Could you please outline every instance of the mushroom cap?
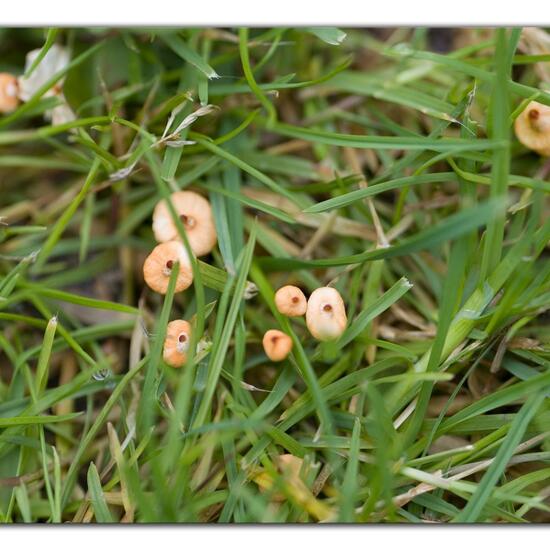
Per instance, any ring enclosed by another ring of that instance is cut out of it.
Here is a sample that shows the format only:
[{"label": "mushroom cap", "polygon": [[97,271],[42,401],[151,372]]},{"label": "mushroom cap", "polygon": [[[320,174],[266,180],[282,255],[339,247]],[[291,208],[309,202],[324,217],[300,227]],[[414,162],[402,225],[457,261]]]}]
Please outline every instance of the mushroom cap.
[{"label": "mushroom cap", "polygon": [[305,314],[307,307],[307,301],[305,296],[301,289],[292,285],[286,285],[277,290],[275,294],[275,304],[279,312],[284,315],[290,317],[297,317]]},{"label": "mushroom cap", "polygon": [[336,339],[342,334],[346,327],[347,323],[347,319],[345,307],[343,300],[339,292],[335,288],[329,287],[322,287],[315,290],[311,295],[307,303],[306,320],[306,324],[308,329],[314,338],[321,341],[327,341]]},{"label": "mushroom cap", "polygon": [[276,362],[282,361],[287,357],[291,350],[293,345],[292,340],[288,335],[281,331],[276,329],[270,329],[265,333],[262,341],[264,350],[267,356],[271,361]]},{"label": "mushroom cap", "polygon": [[187,360],[187,355],[191,338],[191,327],[190,323],[184,320],[175,320],[168,323],[166,333],[163,350],[163,359],[170,367],[178,368],[184,365]]},{"label": "mushroom cap", "polygon": [[17,78],[9,73],[0,73],[0,113],[8,113],[14,111],[17,107],[19,103]]},{"label": "mushroom cap", "polygon": [[284,454],[275,457],[274,462],[278,469],[284,474],[290,477],[295,480],[300,479],[300,472],[303,465],[304,461],[303,459],[298,457],[291,454]]},{"label": "mushroom cap", "polygon": [[184,290],[190,286],[193,280],[193,274],[191,264],[186,250],[184,246],[181,242],[174,241],[158,244],[144,261],[143,272],[145,281],[150,288],[155,291],[162,294],[166,294],[168,287],[172,266],[179,261],[179,270],[176,282],[175,291],[179,292]]},{"label": "mushroom cap", "polygon": [[525,146],[544,156],[550,156],[550,107],[534,101],[531,101],[515,120],[514,126],[516,135],[519,141]]},{"label": "mushroom cap", "polygon": [[[289,485],[302,494],[307,494],[309,490],[302,479],[300,474],[305,460],[290,454],[284,454],[273,458],[273,462],[277,469],[283,476]],[[274,481],[273,477],[262,468],[257,470],[257,472],[252,478],[258,485],[260,492],[264,493],[273,489]],[[277,491],[271,494],[272,501],[277,502],[284,502],[287,498],[287,494]],[[307,469],[303,474],[307,475]]]},{"label": "mushroom cap", "polygon": [[[217,241],[217,233],[210,204],[208,200],[193,191],[179,191],[171,194],[171,200],[176,211],[182,220],[190,246],[196,256],[203,256],[212,251]],[[172,240],[180,240],[179,233],[170,213],[166,200],[162,200],[156,206],[153,213],[153,231],[157,242],[164,242]]]}]

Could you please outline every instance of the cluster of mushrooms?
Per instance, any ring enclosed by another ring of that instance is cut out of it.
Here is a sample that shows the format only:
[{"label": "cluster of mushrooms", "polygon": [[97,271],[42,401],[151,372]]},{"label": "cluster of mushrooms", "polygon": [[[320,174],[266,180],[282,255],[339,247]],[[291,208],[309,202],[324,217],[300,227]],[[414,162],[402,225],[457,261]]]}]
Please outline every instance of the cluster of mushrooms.
[{"label": "cluster of mushrooms", "polygon": [[[319,341],[328,341],[337,339],[343,332],[347,325],[347,317],[344,303],[339,291],[331,287],[320,287],[313,291],[308,300],[300,288],[292,285],[285,285],[275,293],[275,306],[280,313],[288,317],[299,317],[305,314],[307,327],[312,336]],[[264,350],[269,359],[275,362],[285,360],[292,348],[292,340],[288,334],[276,329],[269,329],[263,337],[263,344]]]},{"label": "cluster of mushrooms", "polygon": [[[144,280],[151,289],[161,294],[166,294],[173,269],[178,266],[175,288],[176,293],[188,288],[193,283],[193,270],[187,250],[181,239],[166,200],[162,200],[156,206],[153,213],[152,229],[158,244],[147,257],[143,266]],[[339,337],[345,329],[347,324],[346,310],[340,293],[332,287],[322,287],[315,290],[307,300],[301,289],[295,286],[288,285],[279,289],[275,295],[275,304],[279,312],[288,317],[306,316],[306,324],[313,337],[321,341],[333,340]],[[171,195],[170,199],[177,215],[183,224],[189,247],[194,255],[198,257],[210,254],[217,242],[217,233],[209,201],[194,191],[177,191]],[[175,320],[168,323],[162,358],[170,366],[178,368],[186,364],[192,328],[189,322],[182,320]],[[263,348],[268,358],[275,362],[285,360],[292,348],[292,338],[278,329],[269,329],[263,337]]]},{"label": "cluster of mushrooms", "polygon": [[[174,265],[179,265],[175,289],[178,293],[188,288],[193,283],[193,273],[190,259],[173,220],[167,203],[163,200],[156,205],[153,215],[153,231],[158,244],[146,259],[143,268],[145,282],[153,290],[162,294],[166,293]],[[331,287],[322,287],[315,290],[307,301],[303,292],[296,286],[288,285],[276,291],[275,304],[279,312],[288,317],[299,317],[305,315],[307,328],[315,339],[322,341],[336,340],[343,332],[347,324],[346,312],[342,298],[337,290]],[[25,74],[19,77],[8,73],[0,73],[0,113],[11,113],[23,102],[27,101],[55,75],[69,64],[70,56],[65,48],[54,44],[37,65],[35,63],[42,50],[33,50],[26,55]],[[171,194],[171,202],[185,229],[185,234],[192,253],[198,257],[210,254],[217,242],[217,233],[209,201],[199,194],[192,191],[179,191]],[[518,140],[525,146],[543,156],[550,156],[550,107],[532,100],[515,120],[514,127]],[[173,367],[181,367],[186,363],[191,335],[191,324],[184,320],[174,320],[168,324],[163,354],[164,362]],[[284,360],[290,352],[293,344],[290,336],[277,329],[269,329],[263,337],[263,348],[268,358],[275,362]],[[45,113],[54,125],[74,120],[75,116],[63,96],[63,77],[43,97],[54,96],[58,99],[58,104]]]},{"label": "cluster of mushrooms", "polygon": [[[152,228],[155,238],[159,244],[155,247],[146,259],[143,266],[144,280],[151,289],[161,294],[166,294],[172,270],[178,265],[178,271],[174,291],[180,292],[188,288],[193,283],[193,272],[191,262],[186,247],[182,242],[166,201],[162,199],[154,208]],[[217,243],[217,233],[209,200],[192,191],[178,191],[171,195],[170,200],[185,229],[185,233],[190,249],[195,256],[199,257],[210,253]],[[182,367],[186,362],[191,336],[191,324],[184,320],[175,320],[168,323],[163,352],[164,362],[173,367]]]},{"label": "cluster of mushrooms", "polygon": [[[315,290],[307,300],[301,289],[288,284],[275,293],[275,305],[280,313],[291,318],[305,315],[307,328],[313,337],[320,341],[336,340],[343,332],[347,324],[345,305],[338,291],[331,287],[322,287]],[[153,231],[159,243],[147,258],[143,266],[145,283],[153,290],[162,294],[166,293],[173,265],[180,264],[176,284],[176,292],[184,290],[192,284],[193,274],[190,260],[172,218],[166,201],[160,201],[153,212]],[[196,256],[202,256],[211,252],[217,241],[217,234],[210,204],[207,199],[192,191],[180,191],[170,195],[173,205],[184,226],[190,248]],[[517,138],[525,146],[543,156],[550,156],[550,107],[532,100],[515,120],[514,127]],[[192,326],[185,320],[175,320],[168,324],[163,356],[166,363],[174,367],[181,367],[186,363]],[[292,350],[293,342],[289,335],[277,329],[270,329],[264,335],[262,342],[265,353],[270,360],[276,362],[283,361]],[[0,87],[4,86],[4,75],[0,75]],[[8,84],[14,83],[8,79]]]}]

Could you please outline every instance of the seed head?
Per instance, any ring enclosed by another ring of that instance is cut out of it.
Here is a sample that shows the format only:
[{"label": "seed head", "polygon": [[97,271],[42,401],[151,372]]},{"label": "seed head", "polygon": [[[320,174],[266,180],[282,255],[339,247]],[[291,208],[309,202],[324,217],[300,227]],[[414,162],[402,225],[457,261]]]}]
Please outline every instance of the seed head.
[{"label": "seed head", "polygon": [[172,270],[177,262],[179,262],[179,270],[176,282],[175,292],[179,292],[184,290],[190,286],[193,280],[193,274],[191,264],[185,248],[182,243],[175,241],[171,241],[157,245],[146,259],[143,268],[144,277],[145,281],[150,288],[155,291],[162,294],[166,294]]},{"label": "seed head", "polygon": [[290,285],[286,285],[278,290],[275,295],[275,305],[280,313],[288,317],[297,317],[305,314],[307,307],[307,301],[304,294],[300,288]]},{"label": "seed head", "polygon": [[322,287],[315,290],[311,295],[307,303],[306,322],[308,329],[314,338],[321,341],[335,340],[342,334],[346,327],[347,323],[347,318],[344,303],[340,294],[337,290],[331,287]]},{"label": "seed head", "polygon": [[[190,247],[196,256],[202,256],[211,252],[217,241],[217,234],[211,208],[209,201],[197,193],[190,191],[179,191],[171,194],[171,201],[185,229]],[[156,205],[153,214],[153,232],[158,242],[164,242],[172,240],[179,240],[179,233],[170,213],[167,203],[163,200]]]},{"label": "seed head", "polygon": [[518,117],[516,118],[514,126],[516,135],[519,141],[528,148],[533,150],[543,156],[550,156],[550,107],[534,101],[531,101]]},{"label": "seed head", "polygon": [[167,328],[163,351],[163,358],[166,363],[174,368],[178,368],[184,365],[187,360],[187,355],[191,338],[191,324],[184,320],[175,320],[168,323]]},{"label": "seed head", "polygon": [[271,361],[276,362],[282,361],[287,357],[291,350],[293,345],[292,340],[288,335],[279,330],[271,329],[266,332],[263,338],[263,347],[266,354]]}]

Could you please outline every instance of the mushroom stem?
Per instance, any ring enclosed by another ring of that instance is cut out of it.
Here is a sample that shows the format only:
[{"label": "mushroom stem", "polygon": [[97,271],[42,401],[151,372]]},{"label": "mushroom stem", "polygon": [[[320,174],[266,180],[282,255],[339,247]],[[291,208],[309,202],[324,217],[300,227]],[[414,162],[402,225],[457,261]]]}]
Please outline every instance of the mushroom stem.
[{"label": "mushroom stem", "polygon": [[173,260],[168,260],[165,265],[165,267],[163,271],[163,274],[168,277],[171,275],[171,272],[173,268],[174,263]]},{"label": "mushroom stem", "polygon": [[537,109],[532,109],[528,112],[528,116],[530,124],[533,129],[537,131],[540,131],[540,125],[539,121],[540,117],[540,111]]},{"label": "mushroom stem", "polygon": [[180,219],[186,228],[190,229],[194,227],[196,223],[195,219],[193,217],[185,215],[186,214],[180,214]]},{"label": "mushroom stem", "polygon": [[188,337],[185,333],[181,333],[178,337],[177,341],[176,348],[180,353],[183,353],[187,351],[189,347]]},{"label": "mushroom stem", "polygon": [[540,114],[540,112],[536,109],[531,109],[528,114],[530,119],[535,120],[539,118]]}]

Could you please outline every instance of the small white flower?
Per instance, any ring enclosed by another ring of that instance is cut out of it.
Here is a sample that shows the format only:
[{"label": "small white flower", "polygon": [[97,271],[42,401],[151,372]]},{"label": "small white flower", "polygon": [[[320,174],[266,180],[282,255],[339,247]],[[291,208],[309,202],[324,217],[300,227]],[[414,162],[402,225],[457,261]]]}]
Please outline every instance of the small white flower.
[{"label": "small white flower", "polygon": [[[69,64],[70,58],[68,51],[64,48],[56,44],[54,44],[28,77],[22,76],[18,78],[19,98],[24,102],[29,101],[37,92],[42,87],[57,73]],[[64,76],[50,89],[45,93],[43,97],[57,97],[60,102],[57,106],[50,110],[46,111],[45,116],[47,119],[51,120],[53,125],[57,125],[73,121],[76,117],[67,103],[62,91]],[[41,50],[37,49],[28,53],[26,57],[25,69],[25,73],[29,70],[39,54]]]},{"label": "small white flower", "polygon": [[53,126],[63,124],[74,121],[76,117],[72,110],[64,98],[63,94],[60,94],[59,98],[60,98],[62,102],[51,110],[46,112],[47,118],[51,120]]},{"label": "small white flower", "polygon": [[[54,44],[45,55],[38,65],[28,77],[23,76],[19,78],[19,96],[22,101],[29,101],[36,92],[55,74],[68,65],[69,61],[69,55],[66,49],[58,45]],[[25,69],[25,73],[28,71],[40,53],[41,49],[37,49],[28,53],[26,57]],[[54,87],[46,92],[45,97],[59,94],[58,87],[62,86],[64,79],[61,79]]]}]

